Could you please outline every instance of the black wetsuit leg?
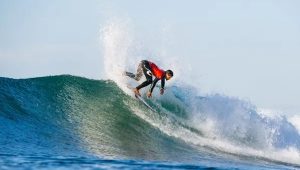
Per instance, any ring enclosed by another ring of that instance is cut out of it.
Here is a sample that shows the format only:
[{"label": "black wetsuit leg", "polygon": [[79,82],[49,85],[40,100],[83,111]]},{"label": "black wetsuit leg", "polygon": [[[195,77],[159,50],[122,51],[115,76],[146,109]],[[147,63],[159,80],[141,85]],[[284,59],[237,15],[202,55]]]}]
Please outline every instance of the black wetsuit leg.
[{"label": "black wetsuit leg", "polygon": [[135,88],[139,89],[138,90],[151,84],[152,82],[152,72],[148,61],[147,60],[143,60],[142,62],[141,60],[142,65],[142,69],[144,74],[146,78],[146,81],[141,84]]}]

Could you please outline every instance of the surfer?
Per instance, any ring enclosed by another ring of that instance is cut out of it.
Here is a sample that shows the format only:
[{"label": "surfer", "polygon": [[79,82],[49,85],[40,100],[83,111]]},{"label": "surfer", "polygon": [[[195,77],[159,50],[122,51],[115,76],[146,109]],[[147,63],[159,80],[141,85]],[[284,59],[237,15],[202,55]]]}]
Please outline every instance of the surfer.
[{"label": "surfer", "polygon": [[[149,92],[147,94],[147,98],[151,98],[151,95],[154,88],[156,84],[160,79],[161,81],[161,87],[160,92],[161,96],[164,92],[165,79],[166,80],[170,80],[173,76],[173,72],[170,70],[165,71],[159,68],[158,68],[156,64],[146,60],[142,60],[139,65],[137,71],[137,73],[135,74],[128,72],[125,71],[124,74],[136,80],[137,81],[139,81],[143,74],[145,75],[146,79],[146,81],[145,81],[135,88],[133,90],[137,95],[141,96],[139,92],[140,89],[145,87],[151,84]],[[152,79],[152,75],[156,76],[155,77],[154,82]]]}]

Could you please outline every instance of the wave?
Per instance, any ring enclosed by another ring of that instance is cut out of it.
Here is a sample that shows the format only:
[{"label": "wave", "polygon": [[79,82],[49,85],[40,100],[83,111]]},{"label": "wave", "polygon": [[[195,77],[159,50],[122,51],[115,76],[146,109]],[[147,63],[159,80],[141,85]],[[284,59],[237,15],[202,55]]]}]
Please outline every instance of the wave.
[{"label": "wave", "polygon": [[185,162],[193,163],[203,161],[203,159],[223,160],[228,158],[228,155],[234,155],[243,160],[245,156],[271,161],[298,164],[299,158],[299,135],[295,127],[283,117],[279,119],[271,119],[258,114],[253,107],[244,101],[216,94],[203,97],[190,96],[188,101],[178,97],[187,94],[187,89],[168,87],[164,96],[154,97],[149,103],[156,109],[157,113],[152,112],[131,96],[122,91],[115,82],[108,80],[92,80],[68,75],[56,76],[27,79],[18,79],[0,78],[0,109],[1,145],[0,154],[19,154],[77,155],[92,155],[107,158],[125,158]]},{"label": "wave", "polygon": [[[172,139],[133,113],[133,109],[140,109],[146,113],[148,112],[141,103],[133,99],[116,86],[114,82],[106,80],[91,80],[83,78],[66,75],[55,76],[27,79],[18,79],[0,78],[0,96],[1,100],[0,105],[0,116],[1,136],[5,137],[0,139],[1,147],[0,152],[3,154],[21,154],[30,155],[34,154],[65,155],[95,155],[107,158],[135,158],[152,160],[184,160],[189,158],[183,159],[184,155],[194,151],[185,143]],[[173,154],[173,152],[182,153],[180,157]],[[172,149],[172,153],[167,152]]]}]

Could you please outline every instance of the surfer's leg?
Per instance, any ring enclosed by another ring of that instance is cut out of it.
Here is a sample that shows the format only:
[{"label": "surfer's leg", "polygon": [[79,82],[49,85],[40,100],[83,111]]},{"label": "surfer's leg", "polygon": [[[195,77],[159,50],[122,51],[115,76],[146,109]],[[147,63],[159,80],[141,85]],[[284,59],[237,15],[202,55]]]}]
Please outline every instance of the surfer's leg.
[{"label": "surfer's leg", "polygon": [[138,67],[137,72],[134,78],[135,80],[139,81],[143,74],[143,64],[141,61]]},{"label": "surfer's leg", "polygon": [[127,76],[134,79],[135,78],[135,74],[128,72],[126,72],[126,71],[122,74]]},{"label": "surfer's leg", "polygon": [[143,82],[143,83],[136,87],[138,90],[147,86],[151,84],[152,82],[152,80],[150,81],[147,80]]},{"label": "surfer's leg", "polygon": [[132,72],[126,72],[125,70],[124,75],[125,75],[138,81],[139,81],[143,73],[143,69],[142,66],[143,68],[142,62],[141,62],[138,67],[137,72],[136,74],[130,73]]},{"label": "surfer's leg", "polygon": [[146,61],[147,62],[142,62],[143,68],[143,70],[142,68],[144,74],[146,78],[146,82],[145,80],[143,83],[136,87],[137,89],[138,90],[151,84],[152,82],[152,73],[150,69],[149,63]]}]

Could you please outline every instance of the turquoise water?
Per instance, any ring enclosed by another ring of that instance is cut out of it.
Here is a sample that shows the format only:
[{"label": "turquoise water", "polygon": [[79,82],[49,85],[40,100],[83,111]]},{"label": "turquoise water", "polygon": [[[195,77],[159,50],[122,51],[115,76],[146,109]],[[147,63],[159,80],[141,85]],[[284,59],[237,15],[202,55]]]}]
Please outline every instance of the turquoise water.
[{"label": "turquoise water", "polygon": [[252,105],[245,101],[216,94],[205,96],[191,96],[188,88],[178,87],[168,87],[163,97],[154,97],[149,103],[158,113],[152,112],[133,97],[127,94],[112,81],[108,80],[93,80],[68,75],[23,79],[0,78],[0,169],[157,169],[295,169],[300,168],[299,159],[299,134],[293,125],[283,119],[275,120],[260,116]]}]

